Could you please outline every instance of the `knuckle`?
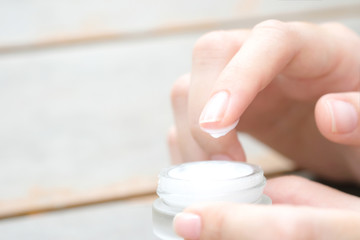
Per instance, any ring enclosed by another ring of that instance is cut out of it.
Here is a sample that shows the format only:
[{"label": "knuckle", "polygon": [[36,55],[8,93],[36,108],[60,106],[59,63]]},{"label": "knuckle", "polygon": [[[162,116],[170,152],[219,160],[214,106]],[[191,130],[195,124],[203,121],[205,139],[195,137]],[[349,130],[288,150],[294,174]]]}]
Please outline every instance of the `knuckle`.
[{"label": "knuckle", "polygon": [[258,24],[253,28],[256,29],[262,29],[279,30],[281,31],[287,28],[287,23],[277,20],[271,19],[270,20],[266,20]]},{"label": "knuckle", "polygon": [[173,127],[169,128],[167,136],[167,142],[169,146],[170,144],[170,146],[176,143],[177,139],[177,131],[175,126],[171,126]]},{"label": "knuckle", "polygon": [[277,239],[297,240],[296,236],[294,236],[294,234],[296,231],[295,227],[291,224],[293,224],[292,221],[289,221],[287,225],[285,227],[284,225],[278,226],[272,230],[274,231],[272,235],[274,236],[273,240]]},{"label": "knuckle", "polygon": [[304,219],[303,217],[296,216],[298,217],[287,217],[286,221],[287,223],[285,227],[284,221],[282,224],[277,226],[278,238],[276,239],[287,239],[291,240],[310,239],[317,239],[312,235],[314,235],[310,224],[309,223],[308,219]]},{"label": "knuckle", "polygon": [[289,24],[281,21],[275,20],[266,20],[256,25],[253,29],[254,32],[260,32],[265,34],[269,37],[272,37],[277,39],[275,40],[287,41],[292,38],[292,32],[289,26]]},{"label": "knuckle", "polygon": [[172,104],[174,105],[180,101],[184,100],[182,99],[187,99],[188,95],[189,88],[190,82],[190,78],[189,74],[185,74],[177,79],[174,83],[171,89],[170,95]]},{"label": "knuckle", "polygon": [[330,32],[337,35],[338,36],[343,36],[344,40],[346,38],[347,43],[348,41],[349,46],[352,46],[356,48],[359,46],[360,40],[357,33],[356,33],[351,29],[345,25],[341,23],[337,22],[327,22],[320,25],[320,27],[321,27],[329,32]]},{"label": "knuckle", "polygon": [[322,24],[323,27],[328,28],[334,30],[338,30],[347,31],[351,30],[348,27],[341,23],[337,22],[327,22]]},{"label": "knuckle", "polygon": [[232,218],[233,214],[233,209],[224,205],[221,205],[221,208],[213,208],[208,210],[206,214],[206,218],[210,221],[206,224],[205,224],[203,233],[201,239],[213,240],[224,239],[229,239],[229,234],[233,234],[230,232],[228,227]]},{"label": "knuckle", "polygon": [[[270,228],[266,227],[265,234],[273,236],[269,239],[285,239],[289,240],[310,239],[315,239],[310,237],[312,236],[310,226],[308,223],[308,219],[303,219],[305,218],[300,216],[302,215],[294,212],[289,207],[288,211],[279,211],[275,218],[273,215],[270,219],[272,223]],[[306,229],[306,231],[302,230]]]},{"label": "knuckle", "polygon": [[221,50],[224,43],[224,40],[228,37],[225,31],[213,31],[204,35],[197,40],[194,46],[193,51],[193,55],[196,56],[199,54],[204,54],[202,53],[207,52]]},{"label": "knuckle", "polygon": [[212,236],[214,240],[217,239],[225,239],[226,236],[223,235],[225,235],[227,230],[226,227],[227,223],[227,219],[226,215],[228,214],[220,214],[216,220],[216,223],[215,223],[217,227],[218,228],[213,231],[211,231],[211,236]]}]

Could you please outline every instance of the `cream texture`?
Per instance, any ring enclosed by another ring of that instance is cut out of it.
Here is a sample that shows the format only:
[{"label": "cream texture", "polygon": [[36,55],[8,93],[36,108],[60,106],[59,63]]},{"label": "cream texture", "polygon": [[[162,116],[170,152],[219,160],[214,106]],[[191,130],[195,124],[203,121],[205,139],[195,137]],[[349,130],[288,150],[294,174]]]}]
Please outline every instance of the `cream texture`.
[{"label": "cream texture", "polygon": [[214,138],[219,138],[226,135],[228,133],[236,127],[239,122],[239,120],[236,121],[236,122],[229,126],[224,128],[217,129],[213,129],[205,128],[200,126],[201,129],[205,132],[209,134]]},{"label": "cream texture", "polygon": [[168,175],[174,178],[186,180],[198,180],[196,181],[203,180],[226,180],[230,179],[243,177],[252,174],[253,170],[251,166],[236,164],[231,163],[233,162],[221,161],[214,161],[208,162],[204,161],[189,165],[189,164],[180,165],[180,166],[169,171]]}]

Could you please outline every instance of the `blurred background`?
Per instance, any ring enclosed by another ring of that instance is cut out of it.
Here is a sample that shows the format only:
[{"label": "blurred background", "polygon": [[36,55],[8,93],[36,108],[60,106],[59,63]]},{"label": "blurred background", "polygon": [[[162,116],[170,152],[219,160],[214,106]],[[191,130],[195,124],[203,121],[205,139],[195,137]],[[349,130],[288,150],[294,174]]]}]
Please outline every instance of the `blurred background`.
[{"label": "blurred background", "polygon": [[[179,1],[171,0],[71,0],[55,1],[33,0],[0,0],[0,219],[1,239],[157,239],[151,231],[151,203],[155,197],[156,178],[159,171],[170,163],[166,145],[167,130],[172,124],[169,95],[172,84],[180,75],[190,71],[192,47],[197,38],[206,32],[218,29],[249,28],[264,20],[273,18],[285,21],[297,20],[315,22],[338,21],[360,33],[360,2],[356,0],[186,0]],[[276,153],[256,142],[248,136],[241,135],[249,160],[261,165],[268,175],[294,170],[292,164]]]}]

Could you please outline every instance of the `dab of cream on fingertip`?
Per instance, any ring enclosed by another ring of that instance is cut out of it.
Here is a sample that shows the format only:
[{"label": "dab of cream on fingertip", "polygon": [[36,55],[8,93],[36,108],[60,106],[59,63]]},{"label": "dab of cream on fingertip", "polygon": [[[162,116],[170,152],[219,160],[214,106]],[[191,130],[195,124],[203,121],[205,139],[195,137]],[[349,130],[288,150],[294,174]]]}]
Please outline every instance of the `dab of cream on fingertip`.
[{"label": "dab of cream on fingertip", "polygon": [[200,126],[201,130],[209,134],[214,138],[219,138],[225,135],[235,128],[237,125],[239,121],[238,119],[236,122],[227,127],[219,129],[213,129],[205,128]]}]

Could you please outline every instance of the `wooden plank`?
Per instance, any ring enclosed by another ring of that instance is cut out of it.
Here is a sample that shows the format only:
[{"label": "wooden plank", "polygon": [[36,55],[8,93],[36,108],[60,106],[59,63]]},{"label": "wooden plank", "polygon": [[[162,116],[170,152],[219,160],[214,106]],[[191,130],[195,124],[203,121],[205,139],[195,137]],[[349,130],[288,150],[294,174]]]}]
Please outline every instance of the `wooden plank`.
[{"label": "wooden plank", "polygon": [[0,199],[5,200],[23,199],[34,189],[66,189],[70,192],[85,191],[120,182],[136,177],[153,177],[169,162],[166,144],[167,129],[172,125],[172,119],[169,98],[169,91],[174,80],[189,69],[192,44],[199,35],[187,35],[182,37],[172,37],[147,41],[105,44],[88,47],[80,47],[57,50],[11,55],[0,57],[0,157],[1,161],[0,176]]},{"label": "wooden plank", "polygon": [[75,2],[69,1],[39,3],[35,0],[24,2],[6,1],[6,7],[0,9],[0,48],[1,52],[27,49],[31,47],[46,47],[56,45],[72,44],[82,42],[93,42],[118,39],[131,39],[141,37],[148,37],[195,29],[209,30],[215,28],[227,28],[228,24],[240,27],[249,27],[265,19],[274,18],[285,20],[305,20],[310,21],[331,19],[337,17],[354,16],[359,14],[359,4],[357,0],[338,1],[334,0],[320,1],[309,1],[247,0],[239,1],[235,0],[219,1],[209,4],[204,0],[198,1],[195,5],[192,0],[180,1],[168,1],[158,0],[157,4],[146,1],[139,2],[123,1],[105,1],[95,0],[90,2],[82,0]]},{"label": "wooden plank", "polygon": [[151,201],[141,202],[120,201],[115,203],[101,204],[95,206],[79,208],[43,214],[34,215],[18,218],[9,219],[0,221],[1,240],[35,240],[44,239],[61,240],[65,239],[88,240],[102,239],[111,240],[117,240],[121,239],[128,240],[159,240],[153,235],[152,230]]}]

